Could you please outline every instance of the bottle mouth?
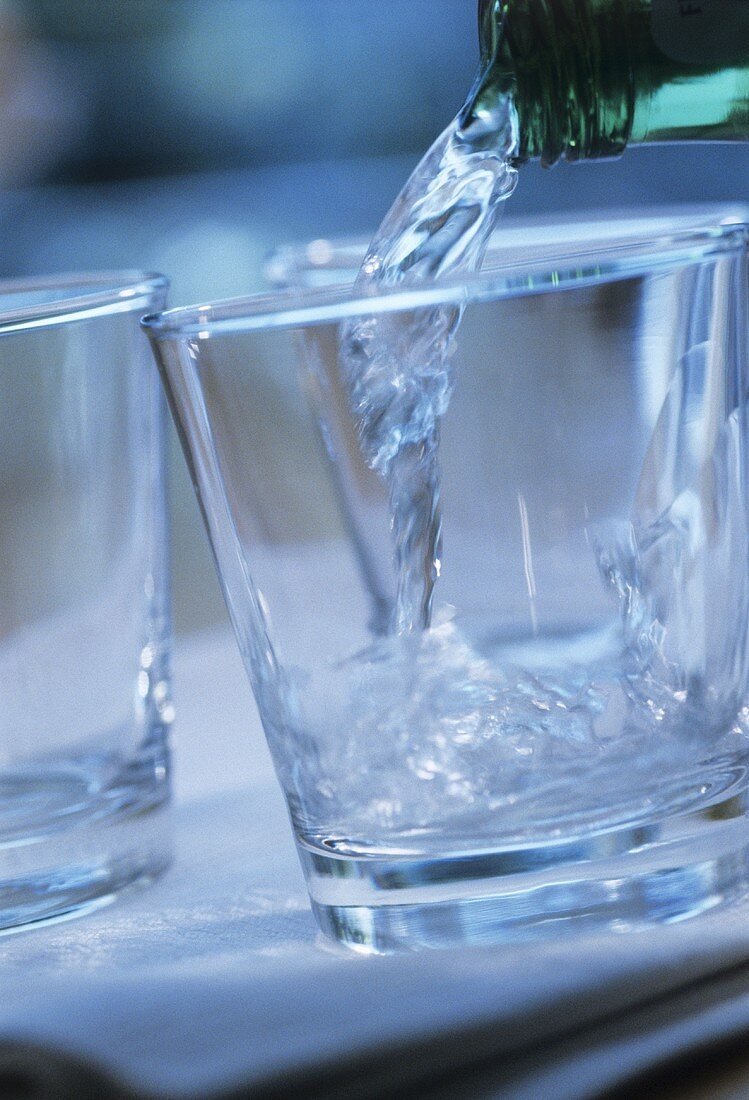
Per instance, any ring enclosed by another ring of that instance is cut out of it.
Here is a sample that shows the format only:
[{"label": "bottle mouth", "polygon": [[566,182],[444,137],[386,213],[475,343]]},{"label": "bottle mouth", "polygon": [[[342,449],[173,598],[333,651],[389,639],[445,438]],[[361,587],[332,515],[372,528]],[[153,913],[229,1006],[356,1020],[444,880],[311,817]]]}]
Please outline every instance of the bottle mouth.
[{"label": "bottle mouth", "polygon": [[491,70],[480,73],[458,117],[458,127],[455,137],[472,152],[482,151],[495,154],[513,168],[520,162],[519,153],[520,144],[519,125],[511,81],[506,88],[495,85]]},{"label": "bottle mouth", "polygon": [[565,5],[517,0],[509,7],[504,0],[479,0],[479,27],[482,67],[459,117],[461,127],[479,129],[482,120],[501,99],[510,100],[518,119],[518,148],[511,162],[514,167],[536,158],[547,168],[559,161],[618,157],[624,150],[630,138],[634,106],[628,42],[621,39],[628,25],[616,4],[576,5],[577,21],[571,34]]}]

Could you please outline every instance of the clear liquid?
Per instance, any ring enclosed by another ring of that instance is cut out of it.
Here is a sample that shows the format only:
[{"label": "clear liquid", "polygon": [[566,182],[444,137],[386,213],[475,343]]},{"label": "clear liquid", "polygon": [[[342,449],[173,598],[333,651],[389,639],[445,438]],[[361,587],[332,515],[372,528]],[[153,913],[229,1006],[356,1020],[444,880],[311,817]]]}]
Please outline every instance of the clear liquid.
[{"label": "clear liquid", "polygon": [[[398,843],[456,845],[533,837],[542,831],[642,819],[655,808],[711,798],[722,777],[743,766],[747,752],[749,578],[745,443],[749,426],[743,406],[732,408],[730,372],[715,368],[717,337],[711,334],[711,280],[718,285],[724,277],[705,271],[702,307],[692,312],[645,448],[632,498],[612,519],[587,523],[585,535],[611,614],[568,634],[530,629],[523,638],[490,637],[445,607],[437,609],[430,630],[396,632],[298,686],[304,709],[288,756],[294,763],[286,787],[304,792],[293,810],[309,835]],[[588,576],[573,560],[570,576]]]},{"label": "clear liquid", "polygon": [[446,617],[421,634],[386,638],[304,684],[305,706],[302,729],[292,730],[281,771],[297,824],[307,837],[344,838],[361,843],[480,847],[497,841],[522,843],[582,823],[589,829],[642,818],[668,798],[669,788],[683,794],[687,805],[702,793],[708,802],[714,778],[736,764],[739,741],[746,743],[746,715],[728,716],[720,705],[694,722],[696,701],[688,692],[660,682],[657,694],[647,695],[633,673],[632,659],[618,624],[574,636],[538,637],[521,642],[481,639],[462,632],[460,624]]},{"label": "clear liquid", "polygon": [[[398,590],[388,633],[363,651],[296,683],[293,674],[286,686],[291,706],[278,740],[284,742],[278,765],[297,825],[311,842],[416,844],[441,847],[518,840],[584,823],[586,829],[645,819],[653,807],[688,805],[726,787],[747,745],[747,591],[728,593],[727,576],[749,577],[742,447],[747,432],[738,411],[726,416],[723,398],[711,385],[710,344],[697,333],[677,367],[646,453],[629,519],[591,525],[586,535],[612,608],[609,622],[558,637],[533,631],[525,640],[484,637],[445,608],[432,616],[441,563],[439,430],[455,383],[451,361],[462,309],[439,307],[429,311],[364,318],[344,328],[339,352],[362,452],[387,485]],[[511,100],[499,97],[490,112],[472,112],[468,130],[458,117],[428,152],[391,208],[367,254],[358,279],[359,290],[396,286],[477,268],[503,203],[516,185],[517,122]]]},{"label": "clear liquid", "polygon": [[[449,360],[462,309],[439,307],[410,316],[399,314],[361,320],[348,327],[342,339],[341,356],[362,449],[367,460],[387,482],[397,577],[397,594],[392,627],[398,635],[429,627],[434,586],[440,571],[441,545],[439,423],[447,409],[454,380]],[[371,244],[357,280],[358,289],[414,284],[427,278],[474,270],[479,267],[503,202],[513,192],[517,174],[510,162],[517,148],[517,124],[512,101],[503,98],[464,129],[458,117],[435,142],[400,193]]]},{"label": "clear liquid", "polygon": [[691,348],[674,374],[644,458],[630,517],[588,524],[587,541],[612,610],[608,622],[578,631],[532,632],[516,637],[491,635],[443,604],[428,631],[384,637],[362,651],[292,687],[301,704],[280,767],[298,825],[312,841],[365,844],[476,847],[497,841],[519,844],[581,828],[592,829],[646,820],[653,809],[684,809],[740,782],[749,743],[747,613],[749,606],[749,556],[743,458],[747,414],[738,408],[720,423],[714,414],[721,397],[704,386],[706,365]]}]

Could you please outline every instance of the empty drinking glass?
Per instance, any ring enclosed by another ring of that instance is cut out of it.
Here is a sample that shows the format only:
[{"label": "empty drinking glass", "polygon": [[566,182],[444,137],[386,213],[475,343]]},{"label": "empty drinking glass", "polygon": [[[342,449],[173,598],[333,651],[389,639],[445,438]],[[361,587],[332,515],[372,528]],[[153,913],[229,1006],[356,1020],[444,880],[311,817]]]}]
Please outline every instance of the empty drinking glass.
[{"label": "empty drinking glass", "polygon": [[116,272],[0,283],[0,563],[0,930],[101,905],[125,885],[155,876],[169,861],[163,809],[169,793],[167,734],[171,718],[169,675],[170,620],[166,561],[162,393],[138,317],[165,302],[166,279],[137,272]]}]

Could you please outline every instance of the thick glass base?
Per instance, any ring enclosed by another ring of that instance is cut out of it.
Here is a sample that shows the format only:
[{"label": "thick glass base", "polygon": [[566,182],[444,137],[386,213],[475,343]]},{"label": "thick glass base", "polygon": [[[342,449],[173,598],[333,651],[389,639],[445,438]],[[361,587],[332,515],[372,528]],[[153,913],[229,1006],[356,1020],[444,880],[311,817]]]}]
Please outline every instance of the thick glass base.
[{"label": "thick glass base", "polygon": [[4,771],[0,786],[0,936],[34,924],[71,917],[108,903],[127,886],[152,880],[170,864],[171,852],[166,809],[169,792],[165,766],[150,758],[102,784],[96,781],[109,769],[92,767],[92,760],[77,761],[75,767],[51,769],[40,767]]},{"label": "thick glass base", "polygon": [[487,943],[561,934],[567,930],[608,927],[620,931],[684,919],[742,896],[749,891],[749,794],[743,768],[733,784],[707,804],[699,805],[699,791],[691,808],[660,817],[652,815],[607,829],[585,830],[521,845],[454,853],[445,855],[347,850],[340,841],[298,843],[314,912],[323,931],[343,943],[363,951],[384,952],[453,945]]}]

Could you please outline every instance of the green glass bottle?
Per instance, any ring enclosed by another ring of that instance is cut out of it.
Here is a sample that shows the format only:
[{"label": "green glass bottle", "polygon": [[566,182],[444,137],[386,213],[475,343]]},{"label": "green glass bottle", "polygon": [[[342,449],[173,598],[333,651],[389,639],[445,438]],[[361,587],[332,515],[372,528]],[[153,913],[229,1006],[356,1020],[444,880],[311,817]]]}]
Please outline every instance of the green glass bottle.
[{"label": "green glass bottle", "polygon": [[563,158],[573,160],[620,155],[629,144],[681,141],[749,140],[749,0],[479,0],[479,28],[482,57],[481,74],[460,117],[467,122],[492,108],[499,96],[511,95],[518,115],[520,146],[518,162],[537,157],[548,166]]}]

